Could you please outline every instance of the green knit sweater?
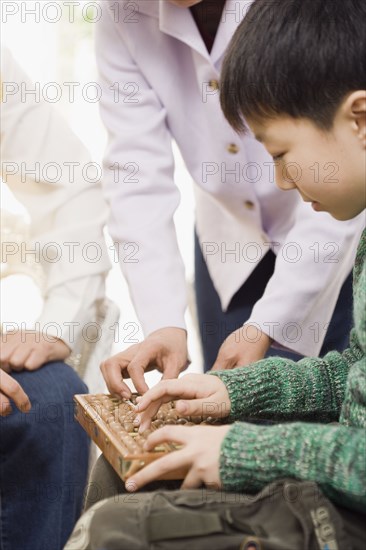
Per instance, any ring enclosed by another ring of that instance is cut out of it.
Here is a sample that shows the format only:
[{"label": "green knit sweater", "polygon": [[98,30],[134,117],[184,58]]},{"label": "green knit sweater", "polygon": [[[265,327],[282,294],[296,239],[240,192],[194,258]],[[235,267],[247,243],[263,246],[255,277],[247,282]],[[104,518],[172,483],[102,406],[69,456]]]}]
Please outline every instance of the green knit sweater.
[{"label": "green knit sweater", "polygon": [[265,359],[250,366],[210,374],[217,376],[225,383],[231,400],[231,412],[229,420],[270,419],[280,423],[273,425],[260,425],[251,423],[235,422],[223,441],[220,462],[220,474],[224,489],[234,491],[255,491],[274,480],[286,477],[316,481],[328,497],[336,503],[352,508],[366,510],[366,378],[366,230],[364,230],[359,246],[355,263],[353,288],[355,325],[350,336],[350,347],[342,353],[330,352],[322,358],[305,358],[297,362],[278,357]]}]

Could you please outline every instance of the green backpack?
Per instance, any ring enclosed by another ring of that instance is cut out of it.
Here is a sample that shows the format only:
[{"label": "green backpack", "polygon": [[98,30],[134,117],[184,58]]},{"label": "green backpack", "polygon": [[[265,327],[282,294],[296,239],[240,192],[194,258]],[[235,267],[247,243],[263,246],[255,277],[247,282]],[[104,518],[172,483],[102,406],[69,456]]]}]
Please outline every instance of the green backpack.
[{"label": "green backpack", "polygon": [[257,495],[248,495],[212,490],[208,488],[190,490],[156,491],[147,493],[121,494],[101,501],[91,507],[81,518],[64,550],[250,550],[365,550],[365,516],[344,511],[344,517],[322,493],[315,483],[286,479],[270,484]]}]

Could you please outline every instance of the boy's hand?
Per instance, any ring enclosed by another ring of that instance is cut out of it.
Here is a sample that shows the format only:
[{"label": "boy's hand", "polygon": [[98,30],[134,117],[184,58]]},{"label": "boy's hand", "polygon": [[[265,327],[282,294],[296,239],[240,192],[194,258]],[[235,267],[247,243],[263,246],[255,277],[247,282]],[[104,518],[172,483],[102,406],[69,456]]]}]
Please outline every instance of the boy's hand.
[{"label": "boy's hand", "polygon": [[19,330],[17,332],[5,333],[1,335],[0,357],[1,368],[7,372],[14,371],[31,370],[36,370],[49,361],[62,360],[66,359],[70,354],[70,348],[61,340],[55,337],[47,336],[47,341],[42,333],[34,333],[33,331]]},{"label": "boy's hand", "polygon": [[199,487],[203,484],[208,485],[213,485],[217,488],[221,488],[221,483],[219,471],[221,443],[231,427],[229,424],[224,426],[197,426],[193,427],[175,426],[166,426],[157,430],[148,437],[145,447],[147,451],[164,442],[175,442],[183,447],[170,453],[146,466],[126,482],[126,490],[133,492],[161,476],[177,469],[184,468],[188,470],[187,474],[181,488],[186,489]]},{"label": "boy's hand", "polygon": [[185,416],[197,416],[221,418],[227,417],[230,413],[231,404],[225,384],[218,377],[209,375],[189,374],[179,379],[162,381],[148,391],[139,399],[137,409],[137,420],[140,424],[140,432],[144,431],[150,427],[151,420],[158,410],[161,404],[177,399],[175,407],[178,413]]},{"label": "boy's hand", "polygon": [[263,359],[270,346],[273,341],[270,337],[253,325],[245,325],[229,335],[221,346],[216,360],[212,368],[213,371],[226,370],[242,366],[246,366],[259,360]]},{"label": "boy's hand", "polygon": [[108,388],[111,393],[127,399],[131,397],[131,392],[127,385],[123,382],[123,378],[131,378],[134,384],[136,389],[140,394],[144,394],[148,389],[144,376],[145,372],[156,369],[163,373],[163,379],[176,378],[188,365],[187,336],[185,330],[178,328],[164,328],[156,331],[148,336],[143,342],[131,346],[126,350],[113,356],[101,364],[101,369]]},{"label": "boy's hand", "polygon": [[6,416],[11,413],[12,409],[10,402],[11,398],[17,407],[22,412],[28,412],[32,406],[27,395],[17,381],[7,373],[0,369],[0,416]]}]

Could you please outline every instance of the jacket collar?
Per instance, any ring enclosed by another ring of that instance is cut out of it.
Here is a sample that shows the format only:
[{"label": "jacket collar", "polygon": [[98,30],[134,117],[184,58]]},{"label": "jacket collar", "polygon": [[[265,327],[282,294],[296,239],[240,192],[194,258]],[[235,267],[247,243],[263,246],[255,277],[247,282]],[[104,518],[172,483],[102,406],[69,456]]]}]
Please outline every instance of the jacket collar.
[{"label": "jacket collar", "polygon": [[160,30],[165,33],[177,39],[186,44],[196,51],[206,59],[211,58],[197,28],[190,10],[186,8],[180,8],[168,1],[164,0],[160,0],[159,20]]},{"label": "jacket collar", "polygon": [[191,13],[189,9],[180,8],[166,0],[139,0],[138,4],[140,12],[149,16],[159,19],[159,27],[161,31],[179,40],[198,52],[201,56],[215,64],[224,54],[228,44],[239,23],[242,19],[252,1],[253,0],[227,0],[217,34],[211,55],[207,51],[206,47],[198,31]]},{"label": "jacket collar", "polygon": [[221,20],[211,54],[211,58],[213,65],[223,57],[232,37],[240,23],[243,19],[253,0],[226,0]]}]

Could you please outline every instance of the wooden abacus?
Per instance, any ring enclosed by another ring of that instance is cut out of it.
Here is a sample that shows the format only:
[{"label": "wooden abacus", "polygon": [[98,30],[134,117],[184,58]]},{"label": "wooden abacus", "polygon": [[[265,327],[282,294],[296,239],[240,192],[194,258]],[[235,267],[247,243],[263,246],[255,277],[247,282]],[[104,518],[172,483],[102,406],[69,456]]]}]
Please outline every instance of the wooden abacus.
[{"label": "wooden abacus", "polygon": [[[199,424],[214,424],[219,422],[214,419],[198,417],[183,417],[178,415],[174,406],[174,402],[163,404],[152,421],[151,428],[140,434],[134,422],[136,415],[135,408],[137,395],[133,395],[131,401],[125,400],[102,394],[94,395],[74,395],[75,405],[75,417],[103,453],[105,457],[123,481],[125,481],[136,472],[151,462],[180,447],[173,443],[165,443],[148,452],[142,449],[146,439],[151,432],[165,425],[172,424],[191,426]],[[180,469],[158,478],[168,480],[173,479],[177,480],[184,479],[187,473],[186,469]]]}]

